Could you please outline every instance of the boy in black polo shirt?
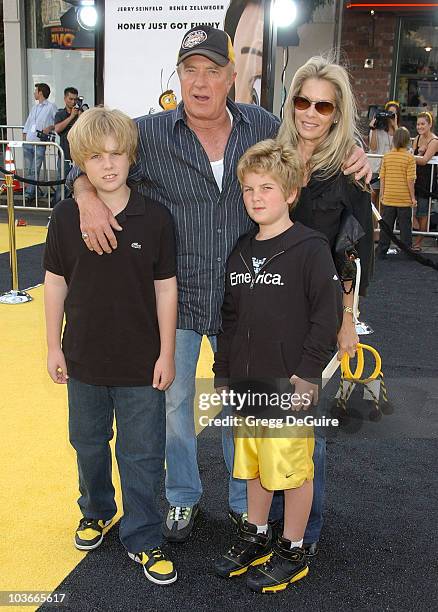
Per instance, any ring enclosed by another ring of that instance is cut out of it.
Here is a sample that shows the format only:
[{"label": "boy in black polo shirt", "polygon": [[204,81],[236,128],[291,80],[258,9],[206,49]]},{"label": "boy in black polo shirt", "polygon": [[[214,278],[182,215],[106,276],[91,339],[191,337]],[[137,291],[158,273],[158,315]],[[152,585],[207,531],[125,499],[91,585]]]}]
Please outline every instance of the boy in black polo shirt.
[{"label": "boy in black polo shirt", "polygon": [[[45,279],[45,303],[48,350],[48,371],[54,382],[68,385],[70,441],[77,453],[80,496],[78,502],[83,515],[75,534],[75,546],[81,550],[92,550],[102,543],[104,529],[116,513],[111,473],[111,454],[109,442],[113,436],[113,417],[117,419],[116,455],[121,479],[124,513],[120,526],[120,538],[130,557],[143,565],[146,578],[157,584],[169,584],[178,578],[173,564],[161,551],[161,517],[156,505],[157,492],[163,478],[165,443],[165,421],[164,392],[174,379],[174,352],[177,300],[174,234],[171,216],[163,206],[145,199],[126,185],[129,168],[136,158],[137,128],[131,119],[119,111],[96,108],[84,113],[69,132],[69,141],[73,159],[84,170],[100,197],[111,210],[122,227],[117,250],[110,255],[97,256],[87,248],[87,235],[80,232],[79,213],[74,199],[63,200],[53,211],[44,255]],[[61,331],[64,312],[66,320],[61,349]]]}]

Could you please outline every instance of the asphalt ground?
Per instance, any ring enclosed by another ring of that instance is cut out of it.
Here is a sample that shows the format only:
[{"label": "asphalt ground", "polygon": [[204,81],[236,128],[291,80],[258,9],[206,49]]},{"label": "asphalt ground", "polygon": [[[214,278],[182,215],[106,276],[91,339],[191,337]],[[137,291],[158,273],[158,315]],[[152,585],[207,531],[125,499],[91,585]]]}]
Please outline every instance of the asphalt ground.
[{"label": "asphalt ground", "polygon": [[[271,610],[307,606],[316,610],[436,610],[438,600],[436,546],[437,501],[438,375],[437,353],[438,273],[415,262],[389,256],[387,260],[378,262],[368,297],[361,301],[361,315],[376,331],[364,339],[380,351],[393,413],[384,415],[378,423],[370,422],[371,402],[363,402],[361,389],[356,389],[348,404],[348,417],[341,428],[329,436],[326,517],[319,554],[312,562],[310,575],[283,593],[257,596],[246,589],[244,576],[228,582],[215,576],[212,570],[214,560],[231,543],[233,528],[227,517],[226,472],[222,461],[219,431],[208,428],[199,437],[199,460],[204,489],[200,517],[191,540],[184,544],[168,546],[179,573],[179,581],[170,587],[156,587],[144,578],[141,567],[129,560],[118,539],[117,525],[109,532],[100,548],[88,554],[55,589],[68,594],[68,605],[58,608],[78,611],[137,610],[144,609],[173,612],[183,607],[198,610],[240,609]],[[19,250],[20,287],[34,286],[42,281],[42,244]],[[8,253],[0,254],[0,289],[9,289]],[[166,505],[163,497],[161,501],[164,515]]]},{"label": "asphalt ground", "polygon": [[[177,566],[180,579],[170,587],[157,587],[145,579],[141,567],[129,560],[118,539],[117,526],[109,532],[100,548],[88,554],[55,590],[68,593],[68,604],[59,609],[90,611],[146,610],[174,612],[182,609],[201,610],[280,610],[287,609],[424,611],[438,609],[436,538],[438,498],[436,468],[438,460],[438,364],[437,360],[438,272],[391,255],[386,261],[378,262],[368,297],[361,301],[362,316],[376,331],[365,339],[380,351],[393,413],[384,415],[378,424],[368,421],[371,403],[362,401],[360,390],[356,390],[350,401],[350,424],[328,439],[328,468],[326,514],[319,555],[312,560],[309,575],[283,593],[260,595],[247,591],[244,576],[228,581],[216,577],[212,569],[214,560],[231,542],[234,529],[227,517],[227,477],[221,455],[219,431],[209,428],[199,437],[199,460],[204,489],[200,516],[191,539],[186,544],[166,546]],[[166,506],[162,498],[163,514]]]},{"label": "asphalt ground", "polygon": [[[42,260],[44,248],[44,244],[38,244],[33,246],[17,250],[17,265],[20,289],[27,289],[35,286],[43,282],[44,278],[44,272],[42,266]],[[9,253],[0,253],[0,293],[11,290],[11,278]]]}]

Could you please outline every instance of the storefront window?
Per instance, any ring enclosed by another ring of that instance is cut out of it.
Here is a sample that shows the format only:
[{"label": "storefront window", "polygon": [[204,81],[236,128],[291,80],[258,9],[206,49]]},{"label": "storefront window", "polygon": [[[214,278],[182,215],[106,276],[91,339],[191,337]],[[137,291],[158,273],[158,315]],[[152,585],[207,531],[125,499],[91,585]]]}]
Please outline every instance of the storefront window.
[{"label": "storefront window", "polygon": [[59,0],[29,0],[26,4],[26,34],[28,78],[28,103],[30,108],[34,102],[33,94],[35,82],[45,82],[51,87],[50,99],[60,108],[64,106],[63,97],[63,92],[66,87],[72,86],[78,89],[80,94],[90,106],[94,106],[94,30],[89,27],[81,27],[78,18],[78,3]]},{"label": "storefront window", "polygon": [[404,125],[415,123],[416,115],[422,110],[429,110],[437,118],[438,102],[438,27],[423,19],[402,18],[397,85],[398,100],[402,104]]}]

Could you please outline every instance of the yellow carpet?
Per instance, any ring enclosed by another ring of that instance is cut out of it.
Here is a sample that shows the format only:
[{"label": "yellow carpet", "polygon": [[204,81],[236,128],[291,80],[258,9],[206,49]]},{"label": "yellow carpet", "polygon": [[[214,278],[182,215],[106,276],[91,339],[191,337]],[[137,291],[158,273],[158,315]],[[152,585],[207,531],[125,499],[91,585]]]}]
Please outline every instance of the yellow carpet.
[{"label": "yellow carpet", "polygon": [[[16,227],[16,241],[17,249],[31,246],[45,242],[47,231],[46,227],[32,226],[26,226],[24,227]],[[0,254],[9,251],[9,242],[8,225],[5,223],[0,223]]]},{"label": "yellow carpet", "polygon": [[[0,439],[0,464],[2,468],[2,486],[0,490],[0,523],[3,527],[0,542],[0,591],[40,590],[52,591],[83,558],[84,554],[73,547],[73,534],[80,516],[76,501],[78,495],[75,454],[68,441],[67,422],[66,388],[53,384],[46,373],[45,364],[46,355],[43,313],[43,286],[30,291],[34,301],[19,305],[0,305],[0,370],[1,374],[0,413],[1,430]],[[211,377],[212,354],[208,343],[204,338],[198,376]],[[45,228],[17,228],[30,232],[20,236],[21,246],[33,235],[33,244],[43,241]],[[115,473],[115,480],[118,498],[117,503],[121,507],[118,478]],[[5,226],[0,225],[0,239],[4,238]],[[22,609],[31,610],[37,608],[28,606]]]}]

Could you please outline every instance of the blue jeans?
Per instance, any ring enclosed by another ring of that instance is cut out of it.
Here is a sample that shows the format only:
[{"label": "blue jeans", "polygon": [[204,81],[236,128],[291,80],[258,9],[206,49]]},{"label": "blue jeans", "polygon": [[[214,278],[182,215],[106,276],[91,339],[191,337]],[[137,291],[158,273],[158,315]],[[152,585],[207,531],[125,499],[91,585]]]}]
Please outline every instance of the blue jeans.
[{"label": "blue jeans", "polygon": [[314,466],[313,497],[311,510],[304,536],[304,544],[319,542],[320,534],[322,529],[325,498],[326,470],[326,439],[316,433],[315,438],[315,445],[313,457]]},{"label": "blue jeans", "polygon": [[[304,543],[307,544],[320,541],[319,540],[323,524],[323,517],[325,498],[326,468],[326,438],[316,433],[315,438],[315,445],[313,457],[314,466],[313,497],[311,510],[304,536]],[[284,510],[284,499],[283,492],[276,492],[273,497],[269,519],[273,520],[282,519]]]},{"label": "blue jeans", "polygon": [[[202,335],[192,330],[177,329],[175,351],[176,377],[171,387],[166,393],[166,422],[167,426],[166,435],[166,496],[170,505],[191,507],[198,502],[202,494],[202,486],[199,473],[197,458],[197,440],[195,432],[194,419],[195,380],[197,363],[199,357]],[[232,477],[234,450],[234,442],[232,434],[223,427],[222,434],[222,441],[224,458],[229,474],[229,507],[238,513],[246,511],[247,502],[246,497],[246,482]],[[216,336],[210,336],[209,340],[213,350],[216,351]]]},{"label": "blue jeans", "polygon": [[69,378],[68,383],[69,415],[69,431],[70,441],[77,454],[80,496],[78,502],[83,515],[89,518],[108,520],[116,514],[116,508],[111,473],[111,453],[109,442],[113,437],[113,422],[115,413],[117,425],[116,456],[120,475],[124,513],[120,525],[119,533],[122,544],[129,552],[136,553],[160,545],[162,538],[161,530],[162,518],[156,502],[164,473],[165,435],[165,418],[164,393],[149,386],[127,387],[115,387],[91,385]]},{"label": "blue jeans", "polygon": [[[23,144],[24,166],[24,177],[35,180],[39,179],[40,170],[44,160],[46,148],[45,146],[29,145]],[[26,184],[25,193],[27,197],[35,197],[36,185]]]}]

